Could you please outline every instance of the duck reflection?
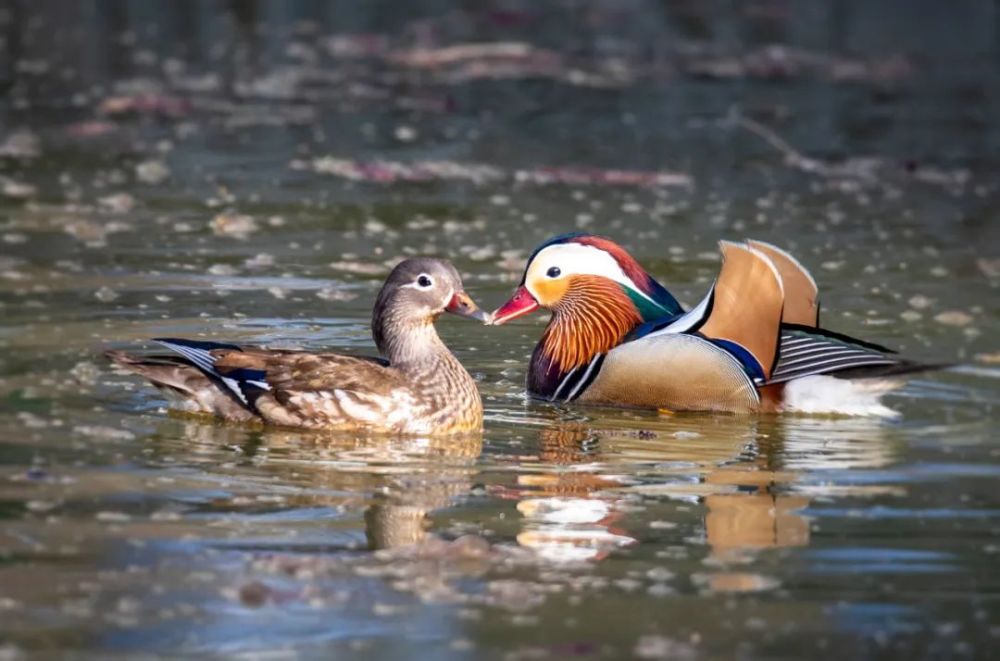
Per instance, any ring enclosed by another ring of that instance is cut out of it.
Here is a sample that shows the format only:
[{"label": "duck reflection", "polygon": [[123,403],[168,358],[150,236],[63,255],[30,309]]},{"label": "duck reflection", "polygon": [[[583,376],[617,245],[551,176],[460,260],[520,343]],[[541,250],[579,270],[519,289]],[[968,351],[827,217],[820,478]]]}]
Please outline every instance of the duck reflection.
[{"label": "duck reflection", "polygon": [[[692,538],[704,540],[712,572],[704,576],[710,589],[724,591],[760,589],[768,583],[758,575],[736,571],[762,550],[810,544],[809,521],[800,513],[816,495],[833,496],[886,492],[863,477],[855,484],[831,483],[846,470],[870,470],[894,461],[891,427],[877,421],[692,415],[675,417],[607,416],[595,422],[550,422],[538,430],[536,462],[522,456],[508,479],[487,479],[492,496],[515,501],[520,518],[517,543],[552,561],[597,561],[613,552],[677,526],[676,547],[690,546]],[[423,544],[438,539],[428,531],[428,517],[434,511],[452,507],[484,477],[478,460],[483,448],[482,437],[389,439],[268,430],[245,430],[189,422],[180,438],[161,441],[157,452],[184,457],[183,462],[212,463],[215,470],[240,481],[239,486],[200,507],[229,511],[257,508],[322,508],[340,513],[363,512],[366,546],[376,550]],[[288,487],[280,503],[244,497],[254,493],[254,480]],[[229,452],[229,460],[220,463],[219,452]],[[685,509],[684,502],[698,505],[698,510]],[[681,506],[662,508],[667,500]]]},{"label": "duck reflection", "polygon": [[517,509],[525,520],[524,528],[516,537],[520,545],[531,548],[544,558],[556,561],[578,561],[604,559],[612,549],[633,545],[637,540],[615,525],[621,516],[616,505],[618,500],[609,490],[622,486],[622,481],[615,475],[587,469],[588,465],[601,460],[602,455],[597,434],[587,426],[573,423],[556,425],[539,431],[539,461],[557,469],[518,476],[516,489],[506,491],[503,496],[518,499]]},{"label": "duck reflection", "polygon": [[755,426],[745,419],[713,424],[711,436],[683,429],[676,424],[657,425],[657,429],[600,429],[577,423],[559,425],[539,432],[539,459],[555,470],[519,477],[519,510],[525,518],[525,529],[517,538],[522,545],[530,546],[545,557],[562,560],[604,559],[612,549],[635,544],[643,531],[627,531],[621,525],[628,502],[637,495],[660,496],[705,503],[708,509],[705,530],[711,549],[752,546],[765,535],[772,536],[773,521],[760,516],[774,510],[774,495],[767,490],[776,477],[762,473],[757,456],[745,457],[745,450],[755,442]]},{"label": "duck reflection", "polygon": [[[211,460],[218,471],[225,471],[228,463],[239,473],[240,485],[231,485],[231,494],[211,500],[207,508],[246,511],[248,507],[275,507],[275,503],[247,499],[243,492],[252,493],[261,481],[271,485],[277,480],[285,489],[279,508],[325,508],[348,513],[362,509],[368,548],[378,550],[427,542],[427,516],[434,510],[448,507],[472,489],[477,460],[482,451],[482,434],[447,437],[365,437],[357,435],[247,428],[184,422],[181,437],[160,435],[159,454],[173,461],[167,450],[172,445],[184,445],[185,461]],[[222,465],[217,461],[221,451],[229,451],[231,459]]]},{"label": "duck reflection", "polygon": [[[369,548],[373,550],[398,548],[426,542],[428,538],[428,516],[430,512],[451,506],[455,501],[470,491],[476,471],[475,464],[482,451],[482,435],[478,434],[459,437],[387,438],[376,439],[320,437],[297,442],[297,448],[315,454],[317,450],[332,454],[336,461],[357,462],[354,469],[364,472],[373,483],[366,491],[372,498],[364,511],[365,533]],[[324,474],[335,479],[343,471],[341,467],[331,473],[328,469]]]},{"label": "duck reflection", "polygon": [[500,496],[517,499],[524,526],[516,540],[547,558],[559,560],[600,560],[614,549],[637,543],[647,532],[641,517],[624,517],[627,510],[635,511],[635,498],[663,497],[703,505],[702,531],[709,550],[709,563],[721,569],[707,576],[709,589],[724,591],[760,590],[770,584],[765,578],[749,573],[725,571],[724,567],[745,562],[762,549],[809,545],[809,522],[800,512],[810,504],[812,471],[873,468],[892,460],[891,444],[885,443],[885,426],[879,422],[827,419],[682,416],[655,420],[653,429],[607,428],[581,423],[559,423],[538,432],[540,470],[518,476],[515,487],[497,490]]}]

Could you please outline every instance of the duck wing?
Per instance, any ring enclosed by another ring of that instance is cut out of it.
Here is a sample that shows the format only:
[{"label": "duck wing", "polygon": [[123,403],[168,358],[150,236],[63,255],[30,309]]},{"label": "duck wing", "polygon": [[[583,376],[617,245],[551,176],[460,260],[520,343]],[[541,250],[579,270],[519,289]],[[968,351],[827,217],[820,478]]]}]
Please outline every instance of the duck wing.
[{"label": "duck wing", "polygon": [[814,279],[807,269],[789,253],[766,242],[755,240],[747,240],[748,246],[767,256],[775,267],[780,277],[784,296],[783,297],[782,323],[815,327],[819,326],[819,310],[818,287]]},{"label": "duck wing", "polygon": [[758,408],[761,400],[756,388],[767,381],[776,358],[784,295],[779,271],[767,254],[748,245],[720,242],[724,260],[719,277],[704,300],[690,311],[667,320],[642,325],[622,343],[607,353],[596,357],[587,368],[569,373],[556,391],[557,398],[633,406],[688,410],[748,411]]},{"label": "duck wing", "polygon": [[120,351],[106,351],[105,356],[117,366],[145,377],[150,383],[166,394],[177,409],[192,413],[205,413],[232,421],[247,422],[257,418],[253,410],[220,379],[206,373],[187,359],[179,355],[134,356]]},{"label": "duck wing", "polygon": [[379,358],[349,356],[330,352],[317,353],[287,350],[272,350],[178,340],[158,340],[186,357],[202,370],[217,378],[261,418],[272,424],[314,428],[366,429],[376,431],[403,431],[407,424],[422,413],[422,406],[401,374]]},{"label": "duck wing", "polygon": [[767,384],[781,383],[808,376],[830,374],[847,378],[878,377],[895,375],[939,367],[903,359],[886,347],[823,329],[791,324],[782,325],[780,345],[776,364]]},{"label": "duck wing", "polygon": [[698,331],[704,336],[715,341],[741,358],[741,362],[748,362],[742,354],[747,353],[757,362],[764,377],[770,376],[778,349],[778,341],[784,301],[784,292],[779,272],[770,258],[765,254],[747,245],[723,241],[719,244],[723,255],[723,266],[711,293],[711,305]]},{"label": "duck wing", "polygon": [[397,371],[379,359],[330,353],[287,352],[266,352],[258,350],[221,355],[216,366],[226,374],[247,370],[264,372],[269,389],[254,400],[255,408],[265,420],[274,424],[321,428],[362,428],[385,431],[403,431],[406,426],[424,413],[425,406],[414,394],[407,380]]},{"label": "duck wing", "polygon": [[289,350],[274,350],[176,338],[157,338],[158,342],[176,352],[177,356],[156,356],[140,360],[115,352],[111,358],[120,365],[144,375],[158,387],[166,387],[199,405],[198,410],[233,420],[261,419],[272,424],[316,428],[363,428],[378,431],[399,431],[421,408],[402,375],[381,359]]}]

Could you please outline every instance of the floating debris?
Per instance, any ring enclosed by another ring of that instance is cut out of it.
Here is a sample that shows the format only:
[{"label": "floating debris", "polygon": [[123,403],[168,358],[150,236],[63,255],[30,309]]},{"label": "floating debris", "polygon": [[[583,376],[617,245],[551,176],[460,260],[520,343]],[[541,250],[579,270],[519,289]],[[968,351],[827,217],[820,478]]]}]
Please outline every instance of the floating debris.
[{"label": "floating debris", "polygon": [[888,179],[908,178],[923,183],[940,186],[952,192],[958,192],[971,180],[971,173],[963,168],[949,171],[925,165],[919,166],[912,162],[900,164],[879,157],[867,156],[856,156],[837,162],[808,156],[799,150],[772,128],[743,115],[739,108],[732,108],[725,119],[719,122],[720,126],[742,128],[760,138],[782,156],[785,166],[832,180],[843,192],[857,192],[862,187],[881,183]]},{"label": "floating debris", "polygon": [[354,300],[358,298],[358,294],[351,292],[339,287],[325,287],[320,289],[316,293],[316,297],[328,301],[340,301],[345,302]]},{"label": "floating debris", "polygon": [[231,211],[226,211],[215,216],[209,225],[216,236],[225,237],[230,237],[242,240],[247,239],[250,235],[258,230],[258,225],[254,218],[248,215],[241,214]]},{"label": "floating debris", "polygon": [[95,292],[95,297],[102,302],[111,302],[119,298],[121,296],[115,291],[107,286],[103,286]]},{"label": "floating debris", "polygon": [[77,363],[70,371],[70,374],[80,383],[84,385],[94,385],[99,377],[101,372],[97,365],[92,362],[86,361]]},{"label": "floating debris", "polygon": [[31,184],[20,182],[10,178],[0,176],[0,192],[6,197],[14,199],[25,199],[35,196],[37,192],[37,187]]},{"label": "floating debris", "polygon": [[241,586],[237,593],[237,597],[240,603],[248,607],[257,608],[262,606],[274,598],[274,591],[267,585],[259,581],[252,581]]},{"label": "floating debris", "polygon": [[136,94],[110,97],[102,101],[97,108],[100,113],[108,115],[136,114],[145,115],[155,115],[170,118],[177,118],[190,113],[190,102],[182,97],[151,93],[138,93]]},{"label": "floating debris", "polygon": [[129,522],[132,516],[125,512],[115,511],[101,511],[95,514],[95,519],[100,522],[113,523],[120,523]]},{"label": "floating debris", "polygon": [[385,265],[358,261],[344,261],[330,262],[329,267],[336,270],[354,274],[365,275],[380,275],[387,272],[387,268]]},{"label": "floating debris", "polygon": [[26,129],[22,129],[13,132],[6,137],[0,145],[0,158],[25,159],[37,158],[41,153],[39,140],[36,134]]},{"label": "floating debris", "polygon": [[211,275],[225,277],[233,276],[238,273],[237,269],[228,264],[212,264],[206,271]]},{"label": "floating debris", "polygon": [[989,278],[1000,278],[1000,258],[994,258],[990,259],[986,258],[980,258],[976,260],[977,266],[982,274]]},{"label": "floating debris", "polygon": [[128,213],[133,210],[135,203],[135,199],[131,194],[124,192],[118,193],[98,198],[98,204],[103,208],[113,213],[122,214]]},{"label": "floating debris", "polygon": [[265,253],[260,253],[244,261],[244,266],[251,269],[264,269],[269,268],[275,265],[275,259],[272,255]]},{"label": "floating debris", "polygon": [[167,165],[161,161],[155,160],[151,160],[140,163],[136,167],[136,175],[140,182],[152,185],[157,185],[163,182],[169,178],[171,174],[170,170]]},{"label": "floating debris", "polygon": [[659,635],[646,635],[639,638],[633,650],[634,655],[638,658],[647,659],[671,659],[680,661],[699,658],[697,648],[690,644]]},{"label": "floating debris", "polygon": [[614,186],[650,188],[655,187],[692,187],[694,182],[690,175],[675,172],[563,167],[543,167],[510,171],[494,165],[443,161],[417,161],[409,163],[380,160],[368,162],[330,156],[324,156],[308,162],[297,160],[290,164],[291,169],[308,170],[322,174],[327,174],[354,181],[374,183],[453,181],[465,181],[476,184],[482,184],[511,181],[542,186],[553,185]]},{"label": "floating debris", "polygon": [[908,79],[914,75],[915,67],[905,56],[898,54],[865,60],[847,58],[830,54],[776,44],[772,44],[740,54],[715,54],[699,48],[690,49],[681,59],[681,67],[687,73],[702,77],[726,79],[737,79],[750,78],[776,80],[811,77],[841,81],[886,83]]},{"label": "floating debris", "polygon": [[110,234],[128,231],[132,229],[132,225],[122,222],[115,222],[101,223],[83,219],[64,220],[63,230],[68,234],[91,248],[98,248],[107,246],[107,236]]},{"label": "floating debris", "polygon": [[939,313],[934,318],[936,322],[946,325],[959,327],[966,326],[973,321],[973,317],[965,312],[957,310],[952,310]]},{"label": "floating debris", "polygon": [[104,426],[96,425],[85,425],[72,428],[74,432],[94,439],[113,441],[127,441],[132,440],[136,437],[131,431]]},{"label": "floating debris", "polygon": [[418,132],[414,127],[406,125],[400,125],[395,128],[394,133],[394,137],[401,142],[413,142],[418,136]]},{"label": "floating debris", "polygon": [[104,136],[115,132],[118,128],[117,124],[108,121],[96,120],[85,120],[71,124],[65,128],[66,134],[72,138],[83,139],[94,138]]}]

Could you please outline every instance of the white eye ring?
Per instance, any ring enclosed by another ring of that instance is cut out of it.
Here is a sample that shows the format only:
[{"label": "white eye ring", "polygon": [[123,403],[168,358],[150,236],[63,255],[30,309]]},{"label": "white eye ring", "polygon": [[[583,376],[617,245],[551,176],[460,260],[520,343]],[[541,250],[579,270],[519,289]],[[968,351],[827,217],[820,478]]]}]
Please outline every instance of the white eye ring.
[{"label": "white eye ring", "polygon": [[433,279],[429,275],[425,273],[421,273],[414,281],[414,285],[419,289],[423,290],[427,290],[433,287],[434,283]]}]

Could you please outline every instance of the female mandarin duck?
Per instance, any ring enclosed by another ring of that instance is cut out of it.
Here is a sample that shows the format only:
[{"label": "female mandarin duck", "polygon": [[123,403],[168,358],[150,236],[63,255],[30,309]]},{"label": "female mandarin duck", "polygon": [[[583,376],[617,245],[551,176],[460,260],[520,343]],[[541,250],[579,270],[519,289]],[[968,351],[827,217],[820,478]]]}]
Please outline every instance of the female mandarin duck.
[{"label": "female mandarin duck", "polygon": [[532,355],[527,380],[529,394],[546,400],[675,410],[758,411],[895,415],[878,401],[880,395],[899,382],[882,378],[916,370],[924,367],[894,356],[889,349],[818,328],[819,306],[815,281],[799,262],[782,250],[762,242],[720,243],[724,261],[719,277],[701,303],[686,313],[673,296],[646,272],[621,246],[606,238],[585,234],[570,234],[554,238],[536,249],[529,259],[520,285],[510,300],[494,312],[493,324],[502,324],[542,307],[552,311],[552,317]]},{"label": "female mandarin duck", "polygon": [[486,321],[487,317],[464,292],[460,276],[449,262],[421,257],[401,262],[390,274],[377,297],[372,320],[373,336],[382,358],[244,347],[228,344],[177,339],[155,340],[180,355],[139,358],[115,351],[106,353],[114,363],[146,377],[156,387],[180,398],[183,411],[212,414],[226,420],[318,429],[362,430],[382,433],[431,434],[470,432],[482,430],[483,408],[475,382],[438,336],[433,324],[442,311]]}]

